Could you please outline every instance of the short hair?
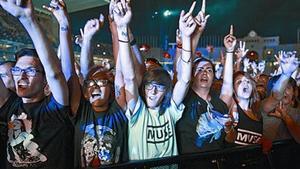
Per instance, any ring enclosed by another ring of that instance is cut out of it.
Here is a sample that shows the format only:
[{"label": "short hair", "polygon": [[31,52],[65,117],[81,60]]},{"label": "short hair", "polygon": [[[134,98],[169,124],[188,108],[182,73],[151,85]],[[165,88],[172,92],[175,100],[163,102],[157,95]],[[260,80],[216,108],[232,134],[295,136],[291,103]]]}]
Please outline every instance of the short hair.
[{"label": "short hair", "polygon": [[[109,98],[109,103],[112,103],[115,97],[114,82],[114,77],[113,73],[109,70],[108,70],[102,66],[96,65],[97,66],[93,66],[89,71],[85,80],[85,81],[88,80],[92,79],[93,76],[97,74],[98,78],[102,80],[108,80],[109,82],[109,86],[111,90]],[[83,83],[83,88],[84,94],[87,89],[86,83]]]},{"label": "short hair", "polygon": [[114,84],[114,77],[113,73],[109,70],[108,70],[102,66],[97,65],[93,67],[89,70],[89,71],[87,75],[87,81],[88,79],[92,79],[92,78],[95,74],[99,75],[97,76],[101,78],[99,79],[107,80],[112,84]]},{"label": "short hair", "polygon": [[0,66],[6,64],[10,64],[15,65],[16,63],[16,61],[8,60],[6,61],[0,61]]},{"label": "short hair", "polygon": [[199,63],[204,61],[210,63],[212,66],[214,77],[215,75],[215,67],[212,61],[203,57],[196,57],[193,62],[193,71],[192,72],[194,73],[197,67],[197,66]]},{"label": "short hair", "polygon": [[16,52],[15,55],[16,60],[17,60],[21,57],[26,56],[30,56],[34,57],[39,58],[38,54],[36,50],[32,48],[22,48],[22,49]]}]

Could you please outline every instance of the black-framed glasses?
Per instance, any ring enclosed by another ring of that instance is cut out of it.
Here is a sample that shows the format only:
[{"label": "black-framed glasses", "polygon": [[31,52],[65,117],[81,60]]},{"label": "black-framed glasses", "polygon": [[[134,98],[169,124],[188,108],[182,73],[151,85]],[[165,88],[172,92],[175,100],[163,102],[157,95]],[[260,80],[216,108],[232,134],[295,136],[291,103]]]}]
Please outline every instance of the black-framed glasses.
[{"label": "black-framed glasses", "polygon": [[42,72],[42,71],[37,69],[33,67],[29,67],[25,69],[22,69],[18,67],[12,67],[11,70],[12,75],[15,76],[20,76],[22,73],[23,72],[27,75],[25,76],[35,77],[38,72]]},{"label": "black-framed glasses", "polygon": [[107,80],[86,80],[85,83],[87,87],[91,87],[96,85],[100,87],[108,86],[106,85],[110,82]]},{"label": "black-framed glasses", "polygon": [[161,92],[164,92],[166,90],[166,86],[164,85],[159,84],[155,83],[148,83],[145,85],[145,89],[148,90],[152,90],[154,87],[157,91]]}]

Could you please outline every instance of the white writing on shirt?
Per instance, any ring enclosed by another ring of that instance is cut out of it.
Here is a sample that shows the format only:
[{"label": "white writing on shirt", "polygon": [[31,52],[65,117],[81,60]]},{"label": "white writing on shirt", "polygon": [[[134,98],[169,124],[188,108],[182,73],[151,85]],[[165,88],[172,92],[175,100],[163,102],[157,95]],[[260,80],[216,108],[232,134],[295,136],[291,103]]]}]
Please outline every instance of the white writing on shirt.
[{"label": "white writing on shirt", "polygon": [[262,135],[262,134],[247,130],[241,129],[239,128],[237,131],[237,137],[235,141],[235,143],[241,145],[245,145],[258,144],[260,142]]}]

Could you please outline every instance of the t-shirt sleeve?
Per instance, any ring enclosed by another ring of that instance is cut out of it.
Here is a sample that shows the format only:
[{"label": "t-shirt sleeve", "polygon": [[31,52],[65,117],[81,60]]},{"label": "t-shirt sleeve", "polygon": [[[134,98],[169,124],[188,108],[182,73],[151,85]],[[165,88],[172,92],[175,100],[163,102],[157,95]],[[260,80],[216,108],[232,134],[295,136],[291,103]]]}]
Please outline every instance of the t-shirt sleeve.
[{"label": "t-shirt sleeve", "polygon": [[170,115],[174,121],[175,122],[177,122],[182,116],[185,106],[183,103],[182,103],[178,105],[177,106],[173,99],[172,98],[170,102],[171,102],[169,109],[168,107]]},{"label": "t-shirt sleeve", "polygon": [[127,107],[126,113],[125,113],[128,120],[129,120],[129,124],[133,125],[137,122],[138,118],[144,114],[146,110],[144,109],[146,108],[145,104],[140,96],[139,98],[138,96],[138,99],[134,109],[132,113]]},{"label": "t-shirt sleeve", "polygon": [[70,120],[70,115],[69,117],[70,111],[71,111],[69,106],[65,106],[57,102],[53,96],[51,95],[47,97],[50,97],[46,107],[45,106],[43,111],[47,112],[48,115],[54,119],[62,121],[66,122],[64,121],[66,120]]}]

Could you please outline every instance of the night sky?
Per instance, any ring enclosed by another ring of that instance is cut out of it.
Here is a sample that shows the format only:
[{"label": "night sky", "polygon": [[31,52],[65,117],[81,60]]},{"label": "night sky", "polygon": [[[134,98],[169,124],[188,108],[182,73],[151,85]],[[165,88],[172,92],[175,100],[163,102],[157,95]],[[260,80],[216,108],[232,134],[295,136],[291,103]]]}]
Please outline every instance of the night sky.
[{"label": "night sky", "polygon": [[[211,15],[208,22],[204,35],[214,35],[225,36],[228,32],[230,24],[233,24],[235,28],[235,35],[239,38],[246,36],[250,30],[254,30],[261,36],[280,36],[281,43],[296,43],[297,39],[297,28],[300,28],[300,0],[207,0],[206,12]],[[171,41],[175,41],[175,31],[178,26],[179,12],[183,9],[187,11],[192,3],[192,0],[132,0],[133,18],[131,25],[134,34],[140,36],[145,35],[160,36],[163,31],[168,34]],[[86,20],[93,17],[97,17],[99,12],[107,14],[108,6],[103,6],[71,14],[73,25],[73,29],[74,33],[78,33],[80,27],[83,27]],[[110,41],[110,37],[108,34],[108,28],[107,26],[99,33],[98,40],[106,42]],[[167,18],[163,17],[163,12],[167,9],[175,13]],[[202,1],[197,1],[196,7],[193,14],[196,15],[200,9]]]}]

